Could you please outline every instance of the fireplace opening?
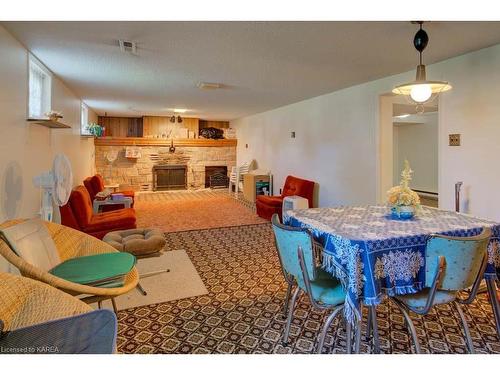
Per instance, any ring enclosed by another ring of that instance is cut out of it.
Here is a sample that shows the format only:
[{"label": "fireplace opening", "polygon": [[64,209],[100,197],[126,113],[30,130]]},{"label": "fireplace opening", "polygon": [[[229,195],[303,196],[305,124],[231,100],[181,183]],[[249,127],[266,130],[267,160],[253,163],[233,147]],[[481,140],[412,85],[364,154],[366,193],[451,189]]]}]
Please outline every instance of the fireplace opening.
[{"label": "fireplace opening", "polygon": [[187,188],[187,165],[158,165],[153,167],[153,191],[164,190],[179,190]]},{"label": "fireplace opening", "polygon": [[227,166],[205,166],[205,188],[227,188],[229,185],[229,179],[227,175]]}]

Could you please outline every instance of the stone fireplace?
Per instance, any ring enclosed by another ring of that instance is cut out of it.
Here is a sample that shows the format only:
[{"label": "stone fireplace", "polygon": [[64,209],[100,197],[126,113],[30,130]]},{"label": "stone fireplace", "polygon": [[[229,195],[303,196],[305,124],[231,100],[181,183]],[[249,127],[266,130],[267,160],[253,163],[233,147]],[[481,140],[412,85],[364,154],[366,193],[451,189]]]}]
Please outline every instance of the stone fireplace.
[{"label": "stone fireplace", "polygon": [[164,190],[178,190],[187,188],[187,165],[155,165],[153,168],[153,191]]},{"label": "stone fireplace", "polygon": [[[185,187],[180,187],[180,183],[175,183],[177,189],[184,188],[190,190],[206,188],[208,179],[216,167],[217,171],[227,174],[236,163],[236,140],[211,140],[195,139],[187,141],[175,140],[175,152],[170,151],[170,140],[157,140],[138,138],[111,138],[99,138],[95,140],[95,156],[96,172],[102,175],[107,183],[120,184],[122,190],[129,189],[137,191],[151,191],[155,189],[154,170],[159,170],[164,166],[185,166]],[[138,147],[140,151],[140,158],[126,158],[125,149],[129,146]],[[111,164],[106,158],[107,152],[118,151],[118,158]]]}]

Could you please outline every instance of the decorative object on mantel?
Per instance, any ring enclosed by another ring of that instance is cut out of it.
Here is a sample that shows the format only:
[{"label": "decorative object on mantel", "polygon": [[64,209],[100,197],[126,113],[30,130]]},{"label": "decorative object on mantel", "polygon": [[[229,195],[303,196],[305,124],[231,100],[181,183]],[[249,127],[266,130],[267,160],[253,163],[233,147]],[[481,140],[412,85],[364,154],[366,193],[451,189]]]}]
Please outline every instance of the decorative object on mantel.
[{"label": "decorative object on mantel", "polygon": [[57,111],[52,110],[44,114],[48,119],[54,122],[58,122],[60,118],[61,120],[63,117],[62,113]]},{"label": "decorative object on mantel", "polygon": [[225,139],[235,139],[236,137],[236,129],[232,128],[227,128],[223,129],[223,134]]},{"label": "decorative object on mantel", "polygon": [[112,179],[112,172],[113,164],[116,160],[118,157],[118,151],[117,151],[113,149],[109,151],[108,151],[105,156],[107,161],[110,163],[109,177],[108,184],[110,184]]},{"label": "decorative object on mantel", "polygon": [[408,160],[405,160],[404,164],[404,168],[401,174],[401,180],[400,185],[392,187],[387,193],[388,198],[388,202],[391,207],[391,218],[399,220],[407,220],[413,218],[420,207],[420,199],[417,193],[409,188],[409,183],[412,178],[411,176],[413,172],[410,168]]},{"label": "decorative object on mantel", "polygon": [[447,81],[428,81],[426,77],[426,67],[422,62],[422,54],[428,43],[429,39],[427,33],[422,29],[423,21],[411,22],[414,23],[419,24],[420,27],[414,37],[413,44],[419,54],[419,65],[417,66],[416,77],[415,81],[402,84],[395,87],[392,91],[394,94],[403,95],[411,103],[416,105],[416,110],[418,114],[422,114],[424,111],[424,104],[431,102],[442,92],[449,91],[452,87]]},{"label": "decorative object on mantel", "polygon": [[175,147],[173,142],[173,138],[171,141],[171,146],[170,144],[169,151],[170,153],[174,153],[176,148]]},{"label": "decorative object on mantel", "polygon": [[103,127],[98,124],[95,123],[91,123],[87,125],[86,128],[89,133],[95,137],[101,137],[103,134]]},{"label": "decorative object on mantel", "polygon": [[208,139],[223,139],[224,137],[224,133],[222,129],[220,129],[212,127],[206,127],[208,128],[204,128],[199,131],[201,137]]},{"label": "decorative object on mantel", "polygon": [[129,159],[137,159],[141,158],[141,151],[139,147],[126,147],[125,150],[125,157]]}]

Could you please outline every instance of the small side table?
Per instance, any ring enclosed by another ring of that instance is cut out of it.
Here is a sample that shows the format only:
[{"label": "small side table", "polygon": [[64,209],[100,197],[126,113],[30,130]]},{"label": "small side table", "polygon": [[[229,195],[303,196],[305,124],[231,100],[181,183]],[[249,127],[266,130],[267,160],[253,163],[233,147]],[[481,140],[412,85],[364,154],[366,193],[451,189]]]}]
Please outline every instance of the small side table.
[{"label": "small side table", "polygon": [[298,196],[287,196],[283,198],[282,211],[283,222],[285,221],[284,219],[287,215],[287,211],[291,210],[304,209],[308,209],[309,207],[309,201],[305,198]]},{"label": "small side table", "polygon": [[132,200],[133,201],[131,197],[122,197],[124,198],[114,200],[110,198],[107,198],[103,200],[94,199],[93,204],[93,211],[96,215],[98,213],[101,206],[120,204],[124,204],[125,208],[130,208],[132,204]]}]

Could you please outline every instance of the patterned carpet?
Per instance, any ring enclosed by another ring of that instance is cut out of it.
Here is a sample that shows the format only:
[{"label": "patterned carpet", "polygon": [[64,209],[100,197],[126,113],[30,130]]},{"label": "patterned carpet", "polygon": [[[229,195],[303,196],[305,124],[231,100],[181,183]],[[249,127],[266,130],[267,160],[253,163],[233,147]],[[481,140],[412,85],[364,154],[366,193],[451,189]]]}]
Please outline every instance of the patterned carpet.
[{"label": "patterned carpet", "polygon": [[[310,353],[315,351],[315,340],[322,325],[325,314],[312,309],[306,297],[301,299],[296,309],[291,331],[290,344],[286,347],[281,346],[281,337],[285,323],[281,311],[286,288],[274,246],[270,224],[262,224],[166,234],[169,250],[185,249],[209,291],[208,295],[127,310],[119,311],[118,350],[122,353]],[[460,329],[458,314],[448,306],[442,306],[423,319],[412,314],[423,353],[466,353],[466,345]],[[490,306],[484,293],[477,302],[464,309],[468,320],[477,353],[500,353],[500,345],[495,330]],[[395,306],[386,302],[377,308],[381,350],[385,353],[410,353],[412,349],[402,316]],[[338,323],[334,323],[325,343],[324,352],[345,353],[345,334],[343,329],[337,329]],[[360,351],[369,353],[369,347],[364,340]]]},{"label": "patterned carpet", "polygon": [[178,191],[152,192],[138,194],[134,205],[137,215],[137,226],[142,227],[155,227],[167,232],[172,232],[213,228],[264,223],[265,221],[259,217],[242,201],[229,194],[226,189],[212,190],[207,189],[199,191]]}]

